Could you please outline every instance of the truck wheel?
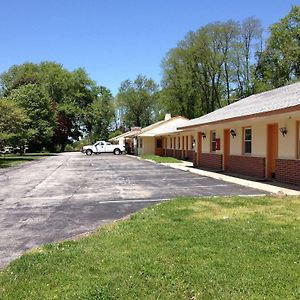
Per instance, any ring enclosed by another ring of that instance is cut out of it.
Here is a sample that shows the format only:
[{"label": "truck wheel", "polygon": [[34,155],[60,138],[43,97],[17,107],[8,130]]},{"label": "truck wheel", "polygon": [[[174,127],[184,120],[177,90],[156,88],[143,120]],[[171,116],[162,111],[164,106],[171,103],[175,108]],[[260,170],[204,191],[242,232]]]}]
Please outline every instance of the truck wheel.
[{"label": "truck wheel", "polygon": [[115,149],[114,151],[114,155],[120,155],[121,152],[120,149]]},{"label": "truck wheel", "polygon": [[86,151],[86,155],[92,155],[93,151],[91,149],[87,149]]}]

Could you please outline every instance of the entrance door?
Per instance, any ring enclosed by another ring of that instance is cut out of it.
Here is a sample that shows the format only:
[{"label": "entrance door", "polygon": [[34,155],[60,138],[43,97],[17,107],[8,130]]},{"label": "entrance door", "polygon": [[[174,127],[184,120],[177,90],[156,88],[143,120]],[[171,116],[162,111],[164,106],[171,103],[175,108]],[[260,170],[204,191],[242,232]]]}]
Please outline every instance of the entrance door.
[{"label": "entrance door", "polygon": [[228,170],[228,164],[230,152],[230,129],[224,129],[224,145],[223,162],[223,169],[224,171]]},{"label": "entrance door", "polygon": [[202,150],[202,133],[200,132],[198,132],[197,147],[197,155],[196,162],[197,166],[200,166],[200,161]]},{"label": "entrance door", "polygon": [[278,124],[269,124],[268,127],[268,133],[267,152],[267,174],[268,178],[275,178],[276,170],[276,160],[278,156]]},{"label": "entrance door", "polygon": [[157,138],[155,141],[155,155],[162,156],[164,152],[163,147],[163,142],[162,138]]}]

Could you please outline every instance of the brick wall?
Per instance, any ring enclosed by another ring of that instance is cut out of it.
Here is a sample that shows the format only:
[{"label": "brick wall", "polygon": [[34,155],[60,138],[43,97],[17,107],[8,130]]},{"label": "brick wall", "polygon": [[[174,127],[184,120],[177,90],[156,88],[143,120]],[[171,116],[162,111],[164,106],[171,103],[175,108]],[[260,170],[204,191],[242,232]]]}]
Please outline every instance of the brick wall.
[{"label": "brick wall", "polygon": [[195,152],[194,150],[189,150],[187,151],[186,152],[186,157],[188,161],[193,162],[194,162],[194,158]]},{"label": "brick wall", "polygon": [[165,152],[166,151],[162,148],[155,148],[155,155],[162,156],[164,156]]},{"label": "brick wall", "polygon": [[222,170],[222,156],[221,154],[209,153],[201,153],[200,156],[199,167],[202,167],[215,170]]},{"label": "brick wall", "polygon": [[289,183],[296,184],[300,185],[300,160],[284,159],[277,159],[276,162],[276,180],[283,182]]},{"label": "brick wall", "polygon": [[258,178],[264,178],[265,176],[265,158],[261,157],[242,156],[238,156],[230,155],[228,159],[228,172],[245,175]]},{"label": "brick wall", "polygon": [[166,149],[166,156],[169,157],[173,157],[174,155],[174,150],[172,149]]},{"label": "brick wall", "polygon": [[175,153],[175,158],[180,159],[182,159],[182,150],[177,150],[176,148]]}]

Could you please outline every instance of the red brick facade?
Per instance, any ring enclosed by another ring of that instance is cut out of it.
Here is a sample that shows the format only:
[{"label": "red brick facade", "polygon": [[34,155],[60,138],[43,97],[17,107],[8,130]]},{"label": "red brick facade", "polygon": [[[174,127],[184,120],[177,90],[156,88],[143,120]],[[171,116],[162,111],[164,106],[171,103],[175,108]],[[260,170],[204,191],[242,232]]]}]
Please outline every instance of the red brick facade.
[{"label": "red brick facade", "polygon": [[173,157],[174,155],[174,150],[172,149],[166,149],[166,154],[164,154],[168,157]]},{"label": "red brick facade", "polygon": [[193,150],[181,150],[175,149],[177,150],[171,149],[166,149],[165,152],[164,156],[170,157],[174,157],[181,160],[182,159],[186,159],[191,162],[195,162],[195,151]]},{"label": "red brick facade", "polygon": [[215,170],[222,170],[222,156],[221,154],[209,153],[201,153],[199,159],[200,157],[200,160],[198,166],[201,167],[210,169]]},{"label": "red brick facade", "polygon": [[182,150],[177,150],[176,148],[175,153],[175,158],[180,159],[182,159]]},{"label": "red brick facade", "polygon": [[230,155],[228,159],[228,172],[245,175],[258,178],[264,178],[265,176],[265,158],[261,157],[241,156]]},{"label": "red brick facade", "polygon": [[300,160],[284,159],[277,159],[276,162],[276,180],[289,183],[296,184],[300,185]]},{"label": "red brick facade", "polygon": [[186,157],[188,161],[193,162],[194,162],[195,151],[193,150],[188,150],[187,153]]}]

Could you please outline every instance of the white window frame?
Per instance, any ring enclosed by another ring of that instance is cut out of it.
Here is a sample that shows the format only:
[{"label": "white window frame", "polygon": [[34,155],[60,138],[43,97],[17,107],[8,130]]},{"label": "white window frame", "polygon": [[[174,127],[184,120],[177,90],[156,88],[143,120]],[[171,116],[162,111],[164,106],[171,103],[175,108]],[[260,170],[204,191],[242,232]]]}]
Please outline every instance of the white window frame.
[{"label": "white window frame", "polygon": [[[252,153],[252,143],[253,137],[252,128],[250,127],[244,127],[243,130],[243,153],[246,155],[251,155]],[[249,130],[251,131],[251,139],[246,139],[246,131]],[[246,143],[250,143],[251,152],[250,150],[250,152],[246,152]]]},{"label": "white window frame", "polygon": [[216,152],[216,138],[217,140],[216,134],[216,130],[212,130],[211,133],[211,152],[214,152],[212,153]]}]

